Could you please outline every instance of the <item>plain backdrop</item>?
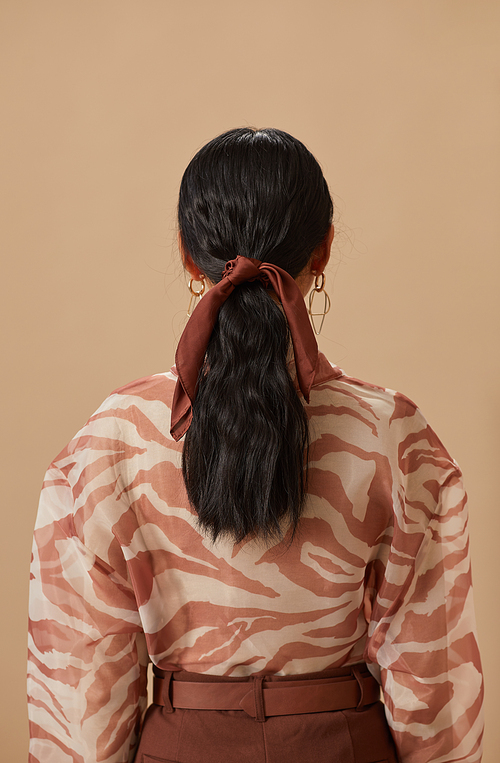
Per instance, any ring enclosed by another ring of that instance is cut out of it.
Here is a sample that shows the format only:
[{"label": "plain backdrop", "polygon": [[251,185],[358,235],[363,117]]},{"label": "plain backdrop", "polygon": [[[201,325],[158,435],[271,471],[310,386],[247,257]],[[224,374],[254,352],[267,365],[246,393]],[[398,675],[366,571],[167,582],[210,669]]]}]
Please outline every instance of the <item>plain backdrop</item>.
[{"label": "plain backdrop", "polygon": [[320,337],[320,348],[351,375],[401,391],[416,401],[464,471],[469,494],[477,620],[486,678],[488,724],[484,763],[499,761],[498,568],[499,377],[500,5],[497,0],[220,0],[0,0],[1,207],[2,411],[2,501],[1,756],[10,763],[27,760],[25,677],[28,564],[39,490],[46,466],[113,389],[135,378],[169,369],[184,321],[189,297],[175,242],[175,204],[181,173],[196,150],[215,135],[235,126],[274,126],[292,133],[308,145],[322,165],[335,199],[337,235],[326,284],[333,304]]}]

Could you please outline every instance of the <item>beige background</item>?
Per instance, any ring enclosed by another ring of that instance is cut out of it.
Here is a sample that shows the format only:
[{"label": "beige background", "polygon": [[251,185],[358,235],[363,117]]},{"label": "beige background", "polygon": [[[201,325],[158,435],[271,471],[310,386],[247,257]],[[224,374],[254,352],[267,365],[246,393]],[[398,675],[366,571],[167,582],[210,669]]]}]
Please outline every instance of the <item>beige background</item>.
[{"label": "beige background", "polygon": [[1,0],[0,5],[0,102],[4,111],[2,148],[1,274],[4,345],[2,352],[3,456],[1,685],[2,759],[15,763],[26,760],[25,680],[27,567],[39,488],[46,466],[111,390],[128,381],[170,367],[189,297],[174,246],[176,193],[182,171],[196,149],[218,133],[237,125],[277,126],[305,141],[323,165],[335,198],[338,237],[327,285],[334,304],[321,337],[321,349],[351,374],[399,390],[416,400],[464,470],[470,498],[478,625],[486,676],[488,729],[484,763],[497,763],[499,756],[498,580],[499,364],[498,329],[499,293],[500,3],[494,0],[256,0],[251,3],[235,0]]}]

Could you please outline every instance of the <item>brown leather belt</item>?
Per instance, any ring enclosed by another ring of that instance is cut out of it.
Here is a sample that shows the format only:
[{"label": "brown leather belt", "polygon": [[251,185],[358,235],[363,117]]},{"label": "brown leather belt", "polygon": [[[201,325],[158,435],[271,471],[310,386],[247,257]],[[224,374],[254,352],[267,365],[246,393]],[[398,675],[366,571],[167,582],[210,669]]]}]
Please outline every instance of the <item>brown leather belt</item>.
[{"label": "brown leather belt", "polygon": [[279,681],[266,680],[265,676],[250,676],[248,681],[223,682],[225,681],[204,682],[171,680],[172,673],[165,673],[163,677],[154,675],[153,694],[153,702],[164,707],[171,712],[175,708],[206,710],[242,710],[257,720],[262,720],[267,716],[287,715],[341,710],[353,708],[359,709],[380,699],[380,687],[377,681],[370,675],[363,674],[357,666],[352,666],[352,673],[345,676]]}]

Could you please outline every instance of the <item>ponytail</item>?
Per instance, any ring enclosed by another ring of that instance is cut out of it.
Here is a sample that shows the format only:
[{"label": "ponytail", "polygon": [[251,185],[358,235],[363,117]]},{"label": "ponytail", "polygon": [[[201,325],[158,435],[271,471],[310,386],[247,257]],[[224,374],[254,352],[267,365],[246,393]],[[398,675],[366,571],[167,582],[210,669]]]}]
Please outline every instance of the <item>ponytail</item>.
[{"label": "ponytail", "polygon": [[[190,503],[197,512],[200,525],[214,541],[221,537],[238,542],[250,537],[259,537],[268,542],[282,538],[287,529],[295,531],[302,512],[306,493],[308,442],[307,416],[290,374],[293,362],[289,328],[284,313],[261,281],[240,283],[222,305],[209,342],[192,409],[193,419],[184,439],[182,470]],[[295,278],[307,264],[314,249],[325,239],[332,219],[332,205],[328,189],[316,160],[299,141],[277,130],[256,131],[246,128],[226,133],[208,144],[195,156],[183,176],[179,200],[179,223],[182,243],[199,269],[214,283],[220,280],[225,262],[238,254],[276,264]]]},{"label": "ponytail", "polygon": [[206,353],[206,366],[200,378],[190,427],[186,435],[183,456],[183,474],[190,502],[196,509],[200,523],[215,541],[221,535],[238,542],[249,536],[259,536],[267,540],[280,538],[284,527],[297,525],[305,497],[305,455],[308,443],[307,417],[288,370],[290,340],[287,322],[280,309],[260,282],[241,284],[222,306]]}]

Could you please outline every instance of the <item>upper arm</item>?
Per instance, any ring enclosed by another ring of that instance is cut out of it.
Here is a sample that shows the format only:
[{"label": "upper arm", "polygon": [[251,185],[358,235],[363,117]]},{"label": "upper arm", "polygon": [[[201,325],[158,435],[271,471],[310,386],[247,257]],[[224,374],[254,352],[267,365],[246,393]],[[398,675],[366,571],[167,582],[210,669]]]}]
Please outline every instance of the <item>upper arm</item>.
[{"label": "upper arm", "polygon": [[[146,668],[148,657],[136,602],[121,549],[105,516],[116,509],[116,493],[109,488],[113,483],[113,456],[111,452],[82,447],[76,454],[67,451],[63,458],[47,472],[41,496],[34,536],[30,583],[29,666],[28,686],[30,727],[30,761],[66,763],[123,762],[132,754],[146,698]],[[91,548],[89,541],[96,538],[98,548]],[[87,539],[82,528],[89,522]],[[108,466],[101,461],[108,457]]]},{"label": "upper arm", "polygon": [[481,756],[483,683],[475,630],[469,546],[467,502],[460,471],[430,428],[425,426],[405,437],[400,448],[401,490],[395,512],[394,529],[387,557],[378,572],[365,659],[379,665],[388,718],[402,763],[429,763],[436,760],[443,762],[479,763]]}]

